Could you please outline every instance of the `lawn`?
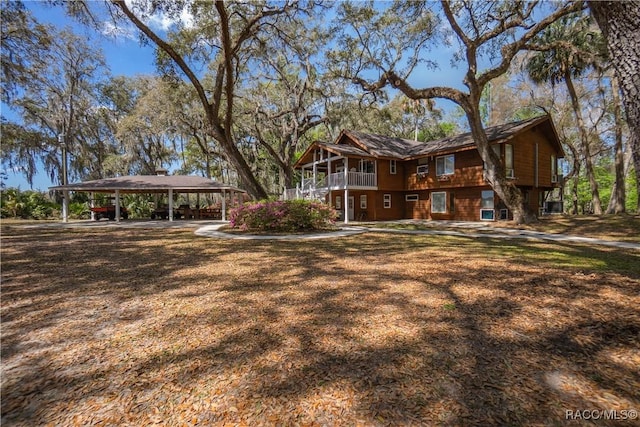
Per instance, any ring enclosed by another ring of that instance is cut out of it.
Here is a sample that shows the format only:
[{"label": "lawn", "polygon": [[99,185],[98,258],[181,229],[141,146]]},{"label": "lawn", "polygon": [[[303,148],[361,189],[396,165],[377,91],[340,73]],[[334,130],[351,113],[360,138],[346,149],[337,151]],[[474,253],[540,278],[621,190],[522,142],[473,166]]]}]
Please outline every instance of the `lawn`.
[{"label": "lawn", "polygon": [[487,229],[476,232],[491,232],[491,228],[508,228],[529,230],[548,233],[573,235],[613,241],[620,241],[634,243],[640,243],[640,215],[616,215],[588,216],[552,215],[541,217],[538,222],[526,225],[516,224],[512,221],[503,221],[472,223],[466,223],[465,226],[445,225],[439,221],[411,221],[407,223],[380,223],[372,222],[367,224],[372,227],[376,227],[419,230],[436,228],[441,229],[466,230],[468,225],[483,226]]},{"label": "lawn", "polygon": [[[566,410],[640,410],[640,251],[544,242],[372,233],[324,241],[247,241],[210,239],[195,236],[192,230],[96,229],[26,229],[6,226],[2,231],[2,426],[64,425],[412,425],[567,425]],[[572,421],[569,425],[594,425],[584,421]],[[602,419],[597,425],[619,425]]]}]

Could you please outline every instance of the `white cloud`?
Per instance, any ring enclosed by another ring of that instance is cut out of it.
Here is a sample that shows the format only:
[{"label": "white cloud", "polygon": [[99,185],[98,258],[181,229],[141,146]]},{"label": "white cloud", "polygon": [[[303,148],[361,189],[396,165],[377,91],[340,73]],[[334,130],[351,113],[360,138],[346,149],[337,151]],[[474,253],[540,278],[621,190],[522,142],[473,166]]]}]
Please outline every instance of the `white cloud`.
[{"label": "white cloud", "polygon": [[102,25],[102,29],[101,31],[103,35],[110,37],[114,39],[125,39],[137,41],[138,40],[136,30],[134,26],[132,25],[116,26],[113,22],[109,21],[105,21]]}]

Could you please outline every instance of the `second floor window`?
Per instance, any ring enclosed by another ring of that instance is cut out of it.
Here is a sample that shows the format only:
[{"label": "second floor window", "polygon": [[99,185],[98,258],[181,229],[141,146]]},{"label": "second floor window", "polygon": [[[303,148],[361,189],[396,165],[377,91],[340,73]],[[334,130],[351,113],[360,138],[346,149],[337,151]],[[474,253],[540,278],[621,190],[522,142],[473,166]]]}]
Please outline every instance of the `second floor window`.
[{"label": "second floor window", "polygon": [[396,160],[390,160],[390,174],[396,174],[397,172],[397,165]]},{"label": "second floor window", "polygon": [[513,146],[510,144],[505,144],[505,156],[504,160],[505,166],[505,173],[508,178],[515,178],[514,165]]},{"label": "second floor window", "polygon": [[451,155],[443,156],[436,158],[436,175],[450,175],[454,174],[454,154]]},{"label": "second floor window", "polygon": [[369,160],[361,159],[359,162],[359,172],[364,173],[374,173],[375,171],[375,166],[373,161]]}]

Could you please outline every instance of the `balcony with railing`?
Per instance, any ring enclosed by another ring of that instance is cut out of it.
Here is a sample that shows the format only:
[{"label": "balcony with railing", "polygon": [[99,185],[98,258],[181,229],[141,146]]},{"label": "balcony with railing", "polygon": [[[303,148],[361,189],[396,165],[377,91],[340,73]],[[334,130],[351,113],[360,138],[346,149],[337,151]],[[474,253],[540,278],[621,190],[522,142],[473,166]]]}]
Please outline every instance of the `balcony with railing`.
[{"label": "balcony with railing", "polygon": [[349,189],[369,189],[373,190],[377,189],[377,173],[353,172],[339,172],[327,175],[319,179],[315,180],[308,178],[303,181],[302,185],[298,185],[296,188],[286,189],[283,195],[284,199],[296,199],[300,198],[317,199],[322,199],[330,191]]}]

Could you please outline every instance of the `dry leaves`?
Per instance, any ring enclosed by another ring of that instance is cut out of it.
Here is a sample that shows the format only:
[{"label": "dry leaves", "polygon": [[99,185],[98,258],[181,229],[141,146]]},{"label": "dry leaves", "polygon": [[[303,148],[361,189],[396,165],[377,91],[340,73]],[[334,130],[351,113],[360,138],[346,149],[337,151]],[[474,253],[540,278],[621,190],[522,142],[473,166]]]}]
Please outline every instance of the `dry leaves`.
[{"label": "dry leaves", "polygon": [[[495,253],[496,242],[450,238],[372,234],[320,242],[247,242],[197,238],[188,230],[16,231],[3,231],[2,254],[2,424],[20,426],[47,425],[301,425],[563,425],[566,409],[640,409],[639,274],[581,270],[531,262],[524,257]],[[540,250],[563,251],[581,256],[638,257],[634,252],[589,252],[583,248],[538,243]]]}]

